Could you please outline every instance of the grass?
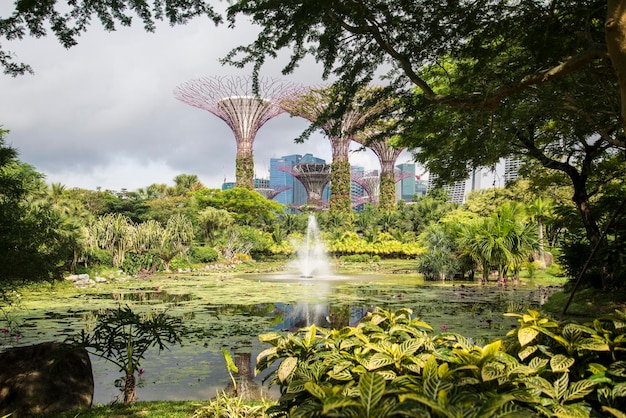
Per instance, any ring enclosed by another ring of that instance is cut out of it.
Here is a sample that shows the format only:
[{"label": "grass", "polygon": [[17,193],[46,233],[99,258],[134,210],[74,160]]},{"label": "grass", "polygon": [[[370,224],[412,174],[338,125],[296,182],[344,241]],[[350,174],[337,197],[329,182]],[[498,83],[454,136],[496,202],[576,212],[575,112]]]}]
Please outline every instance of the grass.
[{"label": "grass", "polygon": [[46,415],[46,417],[63,418],[86,418],[113,417],[117,418],[128,417],[173,418],[180,418],[193,417],[194,413],[201,408],[206,406],[209,402],[191,401],[154,401],[152,402],[138,402],[131,406],[126,406],[118,404],[97,405],[89,409],[77,410],[73,410],[51,415]]},{"label": "grass", "polygon": [[[585,320],[613,313],[617,310],[626,311],[626,289],[609,292],[603,291],[596,289],[589,288],[578,290],[568,308],[567,313],[568,317],[578,317]],[[552,295],[543,307],[544,310],[559,318],[570,296],[570,292],[559,292]]]},{"label": "grass", "polygon": [[265,417],[264,412],[271,404],[270,402],[254,401],[245,402],[239,398],[222,395],[213,400],[204,402],[198,401],[162,401],[138,402],[130,406],[118,404],[97,405],[88,409],[66,411],[62,413],[47,415],[34,418],[96,418],[103,417],[122,418],[126,417],[133,418],[145,417],[156,418],[250,418]]}]

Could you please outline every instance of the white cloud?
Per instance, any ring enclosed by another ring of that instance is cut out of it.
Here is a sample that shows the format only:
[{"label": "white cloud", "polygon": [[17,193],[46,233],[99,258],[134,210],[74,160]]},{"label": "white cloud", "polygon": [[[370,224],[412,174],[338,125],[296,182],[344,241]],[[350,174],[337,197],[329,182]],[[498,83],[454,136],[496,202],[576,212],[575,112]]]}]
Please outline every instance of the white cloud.
[{"label": "white cloud", "polygon": [[[79,39],[79,44],[67,51],[52,37],[11,42],[3,45],[17,54],[18,59],[32,65],[36,74],[17,77],[1,76],[0,125],[11,131],[6,140],[20,151],[20,160],[31,164],[47,176],[49,182],[60,182],[70,187],[134,190],[155,183],[172,183],[173,178],[180,173],[196,174],[207,187],[219,187],[224,179],[234,182],[235,141],[232,133],[223,121],[208,112],[183,104],[173,97],[172,90],[179,84],[197,77],[220,75],[248,75],[249,71],[223,66],[217,61],[233,47],[251,41],[255,32],[248,23],[240,23],[233,31],[225,26],[216,27],[207,19],[197,19],[184,26],[172,27],[161,24],[155,33],[145,33],[140,25],[108,33],[95,25]],[[266,123],[258,132],[254,149],[256,175],[267,175],[270,158],[297,153],[310,153],[331,161],[330,142],[318,132],[302,145],[292,142],[308,125],[307,120],[281,115]],[[284,58],[267,65],[262,75],[308,85],[321,84],[321,69],[312,61],[289,76],[280,76],[281,63],[287,62]],[[378,163],[372,152],[351,155],[351,163],[377,169]]]}]

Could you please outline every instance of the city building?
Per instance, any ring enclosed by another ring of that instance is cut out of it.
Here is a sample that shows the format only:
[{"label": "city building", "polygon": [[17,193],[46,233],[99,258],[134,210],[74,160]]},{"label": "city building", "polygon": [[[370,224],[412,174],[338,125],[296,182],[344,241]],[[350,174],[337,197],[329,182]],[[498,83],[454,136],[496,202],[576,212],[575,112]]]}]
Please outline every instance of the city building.
[{"label": "city building", "polygon": [[[465,196],[470,192],[472,187],[472,183],[471,179],[468,179],[455,182],[451,185],[444,185],[443,188],[448,194],[448,195],[453,203],[463,204],[465,200]],[[429,177],[428,184],[428,190],[435,188],[435,184],[438,176],[431,173]]]},{"label": "city building", "polygon": [[504,159],[504,180],[505,184],[517,180],[519,176],[519,170],[522,163],[521,159],[511,156]]},{"label": "city building", "polygon": [[412,201],[414,196],[416,193],[416,169],[415,164],[411,163],[404,163],[402,164],[396,165],[396,169],[403,173],[400,180],[396,184],[396,200],[403,200],[407,202]]}]

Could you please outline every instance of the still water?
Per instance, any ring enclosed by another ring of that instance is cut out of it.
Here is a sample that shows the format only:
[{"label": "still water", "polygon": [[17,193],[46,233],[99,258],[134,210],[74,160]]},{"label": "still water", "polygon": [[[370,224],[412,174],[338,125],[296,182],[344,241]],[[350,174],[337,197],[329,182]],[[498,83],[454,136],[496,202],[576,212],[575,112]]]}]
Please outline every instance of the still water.
[{"label": "still water", "polygon": [[[0,344],[5,347],[34,344],[45,341],[63,341],[65,337],[88,327],[98,309],[108,309],[128,304],[135,310],[167,310],[171,315],[183,317],[186,325],[204,329],[203,337],[163,351],[150,350],[142,361],[137,393],[139,400],[206,400],[227,389],[230,381],[221,352],[223,346],[230,351],[240,369],[240,377],[266,394],[269,388],[262,386],[263,375],[253,376],[257,354],[267,347],[258,342],[258,335],[270,331],[290,332],[311,324],[326,327],[355,326],[364,315],[378,307],[392,310],[402,307],[411,308],[415,316],[430,324],[436,334],[444,329],[472,337],[479,345],[490,339],[504,336],[516,323],[516,319],[502,316],[504,312],[523,312],[530,308],[537,309],[556,288],[538,287],[531,282],[516,286],[503,286],[493,283],[485,285],[465,282],[425,283],[417,276],[384,276],[366,275],[353,277],[331,276],[321,280],[278,275],[247,275],[235,278],[174,277],[168,280],[102,284],[66,299],[51,297],[42,304],[23,300],[20,308],[12,314],[21,336],[3,335]],[[119,394],[114,382],[123,375],[115,366],[103,359],[92,355],[95,386],[94,404],[115,402]]]}]

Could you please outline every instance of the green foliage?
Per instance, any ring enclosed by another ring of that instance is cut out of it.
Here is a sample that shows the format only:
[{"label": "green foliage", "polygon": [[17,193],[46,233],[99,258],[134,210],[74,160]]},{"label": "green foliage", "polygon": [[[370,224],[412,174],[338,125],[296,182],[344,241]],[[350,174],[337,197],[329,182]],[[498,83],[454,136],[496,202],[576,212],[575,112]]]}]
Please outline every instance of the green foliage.
[{"label": "green foliage", "polygon": [[207,207],[212,207],[230,212],[237,224],[252,226],[270,231],[279,214],[284,213],[284,206],[274,201],[268,200],[258,193],[258,192],[241,187],[235,187],[235,188],[223,191],[216,189],[204,189],[194,192],[193,196],[196,202],[197,207],[201,210]]},{"label": "green foliage", "polygon": [[33,167],[18,160],[16,151],[4,144],[4,135],[8,132],[0,128],[0,234],[1,238],[0,243],[0,280],[23,279],[48,279],[60,277],[62,265],[71,263],[75,249],[79,247],[79,232],[77,226],[64,220],[60,213],[49,201],[43,175],[35,171]]},{"label": "green foliage", "polygon": [[216,397],[210,401],[207,405],[195,411],[192,418],[266,418],[265,410],[274,402],[264,401],[253,403],[243,401],[241,397],[227,395],[218,393]]},{"label": "green foliage", "polygon": [[[128,274],[137,275],[140,271],[147,272],[151,272],[156,270],[160,264],[161,260],[155,253],[127,253],[121,267],[122,270]],[[110,265],[111,258],[109,253],[100,249],[99,254],[107,254],[109,263],[101,263],[102,266]]]},{"label": "green foliage", "polygon": [[390,312],[380,309],[367,315],[358,326],[329,330],[311,326],[286,335],[275,333],[260,335],[260,340],[269,345],[257,358],[257,371],[271,370],[266,379],[280,388],[281,396],[277,405],[267,411],[278,416],[358,416],[389,417],[398,416],[479,417],[544,415],[549,416],[600,416],[604,412],[623,410],[626,400],[626,366],[626,338],[624,334],[624,314],[599,319],[589,325],[559,324],[532,311],[527,314],[519,314],[520,328],[511,331],[505,340],[496,340],[484,346],[478,346],[462,335],[446,332],[434,336],[432,327],[411,317],[411,311],[406,309]]},{"label": "green foliage", "polygon": [[345,217],[343,226],[348,227],[352,221],[352,204],[350,194],[350,165],[349,161],[333,161],[331,164],[331,192],[329,205],[331,213],[342,213]]},{"label": "green foliage", "polygon": [[235,173],[236,171],[236,187],[250,190],[254,190],[254,160],[252,155],[237,155],[236,160]]},{"label": "green foliage", "polygon": [[237,373],[239,372],[238,368],[233,360],[232,356],[226,348],[222,347],[221,351],[226,364],[227,370],[233,384],[235,396],[237,393],[237,384],[235,379],[233,373]]},{"label": "green foliage", "polygon": [[120,371],[125,373],[123,393],[125,404],[132,404],[135,399],[135,373],[139,372],[141,363],[148,349],[155,347],[160,350],[166,349],[170,344],[181,343],[185,332],[181,320],[170,316],[163,312],[150,312],[146,314],[135,313],[130,307],[126,306],[113,310],[109,310],[99,313],[96,319],[96,323],[90,333],[83,330],[81,334],[68,338],[69,343],[76,346],[84,347],[93,354],[102,357],[119,367]]},{"label": "green foliage", "polygon": [[219,258],[219,252],[215,248],[208,246],[194,246],[190,248],[189,255],[193,262],[209,263],[216,262]]},{"label": "green foliage", "polygon": [[332,240],[327,246],[327,250],[331,253],[339,256],[353,254],[360,254],[377,255],[381,257],[392,258],[402,258],[411,257],[423,253],[423,248],[417,242],[409,242],[405,243],[397,240],[387,233],[378,233],[373,240],[369,241],[359,236],[353,232],[346,232],[337,238]]},{"label": "green foliage", "polygon": [[388,210],[393,209],[396,205],[396,182],[394,173],[384,173],[384,175],[381,174],[380,179],[380,192],[379,199],[381,208]]}]

